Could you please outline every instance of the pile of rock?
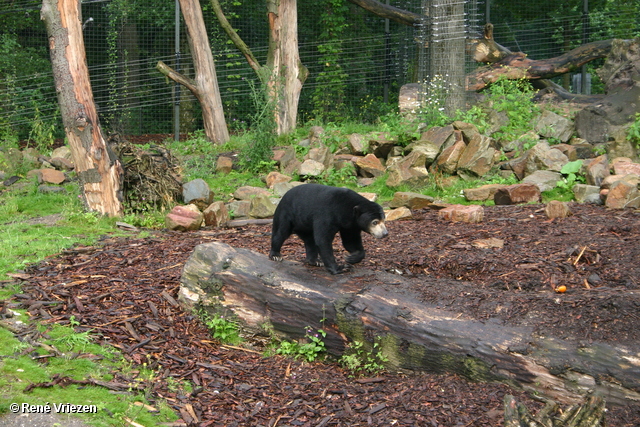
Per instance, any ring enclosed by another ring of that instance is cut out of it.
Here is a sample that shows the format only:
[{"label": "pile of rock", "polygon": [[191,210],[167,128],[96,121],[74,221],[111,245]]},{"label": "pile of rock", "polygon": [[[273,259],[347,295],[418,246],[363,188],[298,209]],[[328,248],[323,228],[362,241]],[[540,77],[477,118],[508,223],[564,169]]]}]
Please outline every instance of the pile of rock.
[{"label": "pile of rock", "polygon": [[38,191],[43,193],[62,192],[66,191],[62,185],[70,180],[69,173],[74,170],[74,165],[70,149],[65,146],[55,149],[50,157],[41,155],[35,148],[28,148],[21,150],[10,148],[0,152],[0,180],[6,186],[12,185],[20,180],[20,176],[13,174],[18,166],[29,169],[26,175],[29,178],[36,175],[39,184]]}]

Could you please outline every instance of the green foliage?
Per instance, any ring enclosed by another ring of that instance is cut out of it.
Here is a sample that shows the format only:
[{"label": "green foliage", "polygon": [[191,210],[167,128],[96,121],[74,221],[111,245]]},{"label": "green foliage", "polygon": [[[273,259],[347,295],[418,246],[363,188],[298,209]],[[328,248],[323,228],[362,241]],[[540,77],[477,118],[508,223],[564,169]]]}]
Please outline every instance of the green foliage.
[{"label": "green foliage", "polygon": [[236,322],[222,315],[211,316],[205,310],[200,310],[199,315],[212,334],[213,338],[217,339],[224,344],[237,344],[243,341],[240,335],[240,327]]},{"label": "green foliage", "polygon": [[531,124],[535,118],[540,114],[540,110],[538,106],[532,103],[531,99],[535,92],[529,81],[524,79],[512,80],[500,77],[495,83],[491,84],[487,90],[489,100],[492,106],[496,111],[505,112],[510,122],[503,126],[495,133],[492,136],[497,139],[505,141],[511,141],[516,139],[531,129]]},{"label": "green foliage", "polygon": [[[246,134],[247,142],[240,152],[239,159],[243,167],[253,172],[259,172],[267,170],[274,164],[271,163],[272,151],[276,141],[275,103],[281,94],[276,95],[276,99],[269,94],[269,88],[263,83],[258,90],[252,82],[249,82],[252,92],[252,97],[256,111],[253,117],[251,131]],[[268,78],[264,77],[262,81],[267,82]]]},{"label": "green foliage", "polygon": [[313,362],[326,352],[326,348],[323,340],[326,336],[326,332],[319,328],[315,333],[311,327],[305,327],[305,333],[304,342],[301,343],[293,341],[288,341],[284,340],[279,343],[276,349],[276,353],[285,356],[304,359],[308,362]]},{"label": "green foliage", "polygon": [[367,349],[364,343],[359,341],[353,341],[349,347],[341,357],[339,363],[346,369],[351,372],[352,376],[368,375],[373,376],[378,375],[386,369],[384,364],[388,362],[388,358],[381,353],[378,342],[374,343],[371,349]]},{"label": "green foliage", "polygon": [[340,169],[330,168],[323,174],[319,181],[326,185],[342,187],[343,186],[352,186],[356,185],[357,181],[356,167],[352,163],[348,163]]},{"label": "green foliage", "polygon": [[576,183],[582,183],[586,182],[585,176],[579,175],[583,164],[583,160],[579,159],[574,161],[566,163],[561,170],[562,175],[563,173],[563,178],[557,182],[556,187],[566,190],[571,190]]},{"label": "green foliage", "polygon": [[640,151],[640,113],[636,113],[634,122],[628,127],[627,132],[627,139],[636,146],[636,149]]},{"label": "green foliage", "polygon": [[319,18],[322,31],[319,37],[320,43],[317,48],[319,55],[318,59],[319,71],[316,78],[317,85],[312,98],[313,106],[313,113],[315,117],[330,121],[342,121],[345,116],[345,96],[348,74],[343,68],[341,63],[344,59],[343,50],[343,35],[349,25],[347,19],[349,10],[345,0],[321,0],[319,7],[321,11]]},{"label": "green foliage", "polygon": [[449,86],[444,76],[439,75],[435,75],[431,80],[424,85],[424,93],[421,94],[421,105],[418,113],[418,117],[427,124],[428,127],[443,126],[452,121],[445,111],[446,100],[449,92]]}]

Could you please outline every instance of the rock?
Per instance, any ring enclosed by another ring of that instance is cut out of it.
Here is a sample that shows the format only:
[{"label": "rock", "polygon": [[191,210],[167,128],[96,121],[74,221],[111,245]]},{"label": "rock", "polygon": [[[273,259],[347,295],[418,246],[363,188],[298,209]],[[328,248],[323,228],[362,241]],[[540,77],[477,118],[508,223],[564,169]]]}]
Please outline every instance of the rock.
[{"label": "rock", "polygon": [[548,191],[554,189],[559,181],[562,179],[562,174],[558,172],[555,172],[547,170],[538,170],[524,178],[521,183],[532,184],[537,185],[541,192]]},{"label": "rock", "polygon": [[577,202],[582,203],[590,203],[601,204],[600,193],[600,187],[584,184],[575,184],[572,189],[575,198]]},{"label": "rock", "polygon": [[614,132],[611,136],[612,139],[606,143],[606,151],[610,158],[622,157],[637,158],[639,153],[638,149],[635,143],[627,138],[627,127],[621,127]]},{"label": "rock", "polygon": [[443,150],[431,166],[432,171],[438,171],[447,174],[451,174],[455,173],[461,155],[467,146],[461,139],[453,145]]},{"label": "rock", "polygon": [[213,202],[214,195],[209,186],[203,179],[196,179],[183,184],[182,191],[183,201],[187,204],[196,204],[200,209],[204,209]]},{"label": "rock", "polygon": [[569,162],[568,158],[559,150],[550,147],[547,142],[541,141],[529,150],[525,167],[525,176],[530,174],[538,170],[548,170],[560,172],[565,164]]},{"label": "rock", "polygon": [[51,157],[54,158],[62,158],[73,163],[73,158],[72,153],[69,147],[65,145],[57,148],[52,151]]},{"label": "rock", "polygon": [[59,157],[53,157],[49,159],[49,163],[56,168],[56,169],[65,171],[69,171],[74,170],[75,166],[73,162],[65,158]]},{"label": "rock", "polygon": [[282,150],[277,150],[274,154],[274,159],[280,167],[280,171],[285,174],[289,175],[293,173],[297,173],[301,163],[298,159],[297,160],[295,147],[289,146]]},{"label": "rock", "polygon": [[586,183],[590,185],[594,185],[599,186],[604,178],[610,174],[609,170],[608,159],[606,155],[602,155],[592,160],[585,165],[585,173]]},{"label": "rock", "polygon": [[264,194],[260,194],[251,199],[250,203],[249,216],[253,218],[269,218],[273,216],[275,212],[276,206],[271,200],[269,196]]},{"label": "rock", "polygon": [[204,217],[196,205],[192,204],[184,206],[180,205],[173,208],[171,212],[165,216],[165,224],[168,229],[178,231],[185,231],[198,230],[202,225]]},{"label": "rock", "polygon": [[305,160],[309,159],[314,160],[322,164],[325,170],[329,169],[333,163],[333,155],[330,149],[324,145],[319,147],[311,148],[308,153],[305,157]]},{"label": "rock", "polygon": [[457,164],[457,174],[463,178],[468,177],[470,178],[481,177],[488,173],[494,165],[496,150],[491,145],[492,139],[476,132],[462,153]]},{"label": "rock", "polygon": [[612,185],[606,196],[605,206],[612,209],[635,208],[640,207],[640,193],[637,186],[624,181],[619,181]]},{"label": "rock", "polygon": [[549,219],[564,218],[573,215],[571,210],[567,203],[560,201],[556,200],[552,200],[548,202],[545,208],[545,213]]},{"label": "rock", "polygon": [[402,184],[417,185],[423,185],[425,184],[429,174],[424,164],[426,160],[425,155],[417,151],[411,153],[391,166],[387,168],[388,176],[386,183],[387,186],[392,187],[396,187]]},{"label": "rock", "polygon": [[369,147],[369,152],[373,154],[379,158],[386,159],[394,146],[395,146],[395,142],[389,139],[388,133],[384,132],[375,132],[367,135]]},{"label": "rock", "polygon": [[538,203],[541,199],[540,189],[535,184],[515,184],[513,185],[507,186],[500,189],[495,193],[494,202],[497,205],[510,205],[524,203]]},{"label": "rock", "polygon": [[378,194],[377,193],[367,192],[359,192],[357,193],[366,199],[373,202],[376,202],[378,198]]},{"label": "rock", "polygon": [[218,173],[227,174],[231,172],[233,167],[233,160],[231,157],[223,156],[219,156],[216,161],[215,171]]},{"label": "rock", "polygon": [[418,193],[412,192],[395,192],[393,198],[389,205],[391,208],[395,208],[404,207],[411,209],[421,209],[427,207],[435,201],[432,197]]},{"label": "rock", "polygon": [[407,219],[412,219],[412,214],[410,209],[406,207],[399,207],[385,212],[385,221],[388,222]]},{"label": "rock", "polygon": [[428,141],[420,141],[413,143],[406,147],[409,152],[413,151],[417,151],[424,155],[425,159],[425,166],[428,167],[432,164],[437,157],[440,152],[440,148],[436,145]]},{"label": "rock", "polygon": [[577,150],[575,146],[568,144],[558,144],[551,147],[553,148],[561,151],[568,158],[569,162],[573,161],[578,160]]},{"label": "rock", "polygon": [[399,93],[399,110],[401,114],[412,113],[410,114],[417,113],[420,109],[420,94],[422,91],[422,85],[418,83],[409,83],[401,86]]},{"label": "rock", "polygon": [[525,176],[528,157],[528,152],[522,156],[511,160],[504,164],[502,167],[513,171],[514,174],[518,180],[522,180]]},{"label": "rock", "polygon": [[451,205],[438,211],[438,218],[445,220],[457,222],[476,223],[482,222],[484,214],[484,207],[477,205]]},{"label": "rock", "polygon": [[505,184],[487,184],[476,188],[469,188],[463,190],[463,194],[468,201],[480,201],[493,200],[495,193],[501,188],[505,187]]},{"label": "rock", "polygon": [[349,149],[350,153],[360,156],[364,154],[364,148],[365,150],[364,141],[364,136],[355,132],[354,134],[349,135],[347,144]]},{"label": "rock", "polygon": [[472,140],[476,138],[481,135],[476,126],[473,124],[461,121],[454,121],[452,125],[453,125],[454,129],[459,130],[462,134],[464,141],[470,144]]},{"label": "rock", "polygon": [[553,138],[562,141],[563,143],[569,141],[574,132],[573,122],[566,118],[548,110],[544,110],[538,119],[534,126],[535,131],[540,135],[546,138]]},{"label": "rock", "polygon": [[524,148],[526,144],[536,144],[540,140],[540,136],[534,131],[530,131],[511,141],[499,141],[499,145],[501,149],[505,152],[509,152],[514,151],[521,152]]},{"label": "rock", "polygon": [[234,218],[241,218],[248,217],[251,204],[249,200],[234,200],[226,205],[228,213]]},{"label": "rock", "polygon": [[287,182],[276,182],[274,185],[272,191],[273,189],[274,194],[280,197],[284,196],[285,193],[292,188],[299,185],[304,185],[304,183],[299,181],[291,181]]},{"label": "rock", "polygon": [[60,171],[53,169],[36,169],[38,170],[29,171],[27,176],[31,176],[36,175],[39,183],[50,184],[54,184],[59,185],[66,181],[66,177],[64,173]]},{"label": "rock", "polygon": [[367,154],[366,156],[358,158],[356,161],[356,166],[357,166],[361,176],[366,177],[379,177],[385,173],[385,167],[381,162],[375,155],[371,154]]},{"label": "rock", "polygon": [[278,172],[272,171],[266,177],[265,181],[268,188],[271,189],[273,188],[275,184],[280,183],[285,183],[290,182],[292,178],[290,176],[282,174]]},{"label": "rock", "polygon": [[638,185],[640,182],[640,176],[633,174],[628,174],[626,175],[610,175],[605,178],[601,183],[600,188],[605,189],[610,189],[616,182],[620,181],[624,181],[633,185],[639,186]]},{"label": "rock", "polygon": [[[454,133],[455,130],[452,124],[444,127],[433,127],[422,133],[418,143],[428,142],[434,145],[440,149],[446,148],[452,145],[457,141],[456,136]],[[462,136],[460,131],[459,136],[459,140],[462,140]]]},{"label": "rock", "polygon": [[590,159],[594,157],[595,148],[593,145],[586,143],[582,144],[571,145],[575,148],[576,151],[577,159]]},{"label": "rock", "polygon": [[227,208],[223,202],[217,201],[208,206],[203,212],[204,222],[206,226],[214,227],[218,227],[222,226],[230,220],[230,217]]},{"label": "rock", "polygon": [[322,139],[325,133],[324,129],[320,126],[313,126],[309,129],[309,133],[308,138],[311,146],[312,145],[317,145],[322,143]]},{"label": "rock", "polygon": [[629,160],[618,159],[614,159],[612,163],[613,170],[615,174],[620,175],[634,174],[635,175],[640,176],[640,164],[632,162]]},{"label": "rock", "polygon": [[249,200],[259,195],[265,195],[269,196],[270,192],[264,188],[252,186],[244,186],[237,188],[235,192],[234,191],[233,196],[236,200]]},{"label": "rock", "polygon": [[324,164],[314,160],[308,159],[303,161],[299,168],[298,172],[301,176],[308,177],[317,177],[321,175],[325,170]]}]

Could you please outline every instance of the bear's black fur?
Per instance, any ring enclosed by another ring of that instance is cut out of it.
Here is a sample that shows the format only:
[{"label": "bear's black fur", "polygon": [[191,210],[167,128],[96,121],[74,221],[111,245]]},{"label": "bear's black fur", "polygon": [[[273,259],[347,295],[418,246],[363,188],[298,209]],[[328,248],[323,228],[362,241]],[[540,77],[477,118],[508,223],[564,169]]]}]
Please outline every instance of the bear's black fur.
[{"label": "bear's black fur", "polygon": [[[303,241],[305,246],[307,263],[318,266],[324,265],[327,270],[333,274],[337,274],[349,269],[349,265],[339,266],[335,259],[332,246],[336,233],[340,233],[343,245],[349,254],[346,259],[348,265],[360,262],[365,256],[361,235],[362,230],[380,238],[386,237],[388,233],[384,222],[385,216],[382,208],[379,204],[370,201],[352,190],[316,184],[304,184],[293,188],[286,193],[278,205],[273,218],[270,259],[278,261],[282,261],[281,248],[285,240],[292,234],[298,235]],[[319,254],[321,262],[317,259]]]}]

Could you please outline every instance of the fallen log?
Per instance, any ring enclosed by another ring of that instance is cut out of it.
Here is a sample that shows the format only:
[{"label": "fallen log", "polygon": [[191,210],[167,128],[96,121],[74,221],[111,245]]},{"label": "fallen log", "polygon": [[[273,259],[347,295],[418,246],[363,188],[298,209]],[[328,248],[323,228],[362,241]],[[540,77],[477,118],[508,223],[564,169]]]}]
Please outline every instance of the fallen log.
[{"label": "fallen log", "polygon": [[561,403],[582,403],[586,395],[602,396],[610,403],[623,404],[640,403],[640,348],[627,349],[608,342],[594,342],[587,344],[534,334],[532,326],[513,326],[490,320],[481,322],[461,313],[453,312],[422,302],[416,290],[420,287],[443,287],[452,285],[451,281],[426,276],[412,279],[389,273],[358,268],[347,274],[333,276],[321,268],[315,268],[290,261],[279,263],[268,260],[267,256],[243,249],[236,249],[219,242],[198,245],[183,268],[179,301],[189,308],[201,307],[237,317],[249,334],[275,334],[292,339],[302,339],[308,326],[326,331],[325,346],[333,354],[340,355],[350,341],[377,342],[388,360],[390,369],[456,373],[478,381],[506,381]]},{"label": "fallen log", "polygon": [[477,91],[484,89],[488,84],[496,82],[501,76],[510,79],[526,79],[530,80],[547,79],[579,69],[583,65],[593,60],[606,57],[611,49],[614,40],[605,40],[590,43],[580,46],[558,57],[541,60],[530,59],[525,53],[517,52],[504,56],[500,60],[489,65],[480,67],[467,75],[466,90]]}]

